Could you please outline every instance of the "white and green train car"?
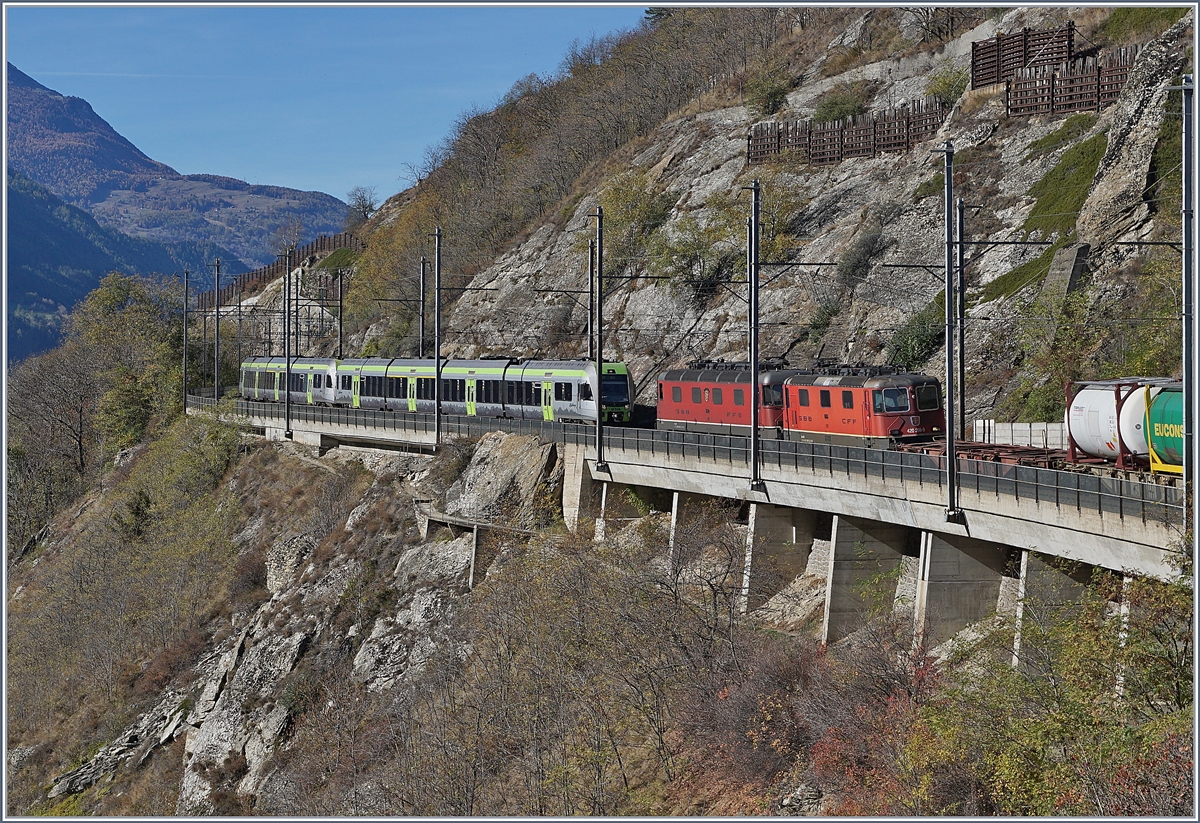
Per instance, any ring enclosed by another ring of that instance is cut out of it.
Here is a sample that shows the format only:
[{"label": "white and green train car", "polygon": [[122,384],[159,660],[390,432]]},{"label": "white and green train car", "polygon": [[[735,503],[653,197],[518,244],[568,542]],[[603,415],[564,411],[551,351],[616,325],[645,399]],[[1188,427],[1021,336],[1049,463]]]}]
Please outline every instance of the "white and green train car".
[{"label": "white and green train car", "polygon": [[[333,405],[334,399],[335,360],[308,358],[293,358],[291,369],[291,399],[293,403],[302,403],[310,405]],[[241,368],[241,396],[248,399],[285,402],[284,389],[287,378],[286,361],[281,357],[251,359],[243,362]]]},{"label": "white and green train car", "polygon": [[[596,399],[600,385],[593,361],[571,361],[489,359],[442,361],[441,411],[451,415],[587,422],[597,419]],[[298,359],[293,361],[293,401],[397,412],[433,413],[435,400],[434,360],[418,359],[359,358],[343,360]],[[243,363],[243,397],[256,400],[283,401],[283,358],[266,358]],[[603,388],[603,412],[607,421],[628,422],[632,411],[633,386],[624,363],[604,363]]]}]

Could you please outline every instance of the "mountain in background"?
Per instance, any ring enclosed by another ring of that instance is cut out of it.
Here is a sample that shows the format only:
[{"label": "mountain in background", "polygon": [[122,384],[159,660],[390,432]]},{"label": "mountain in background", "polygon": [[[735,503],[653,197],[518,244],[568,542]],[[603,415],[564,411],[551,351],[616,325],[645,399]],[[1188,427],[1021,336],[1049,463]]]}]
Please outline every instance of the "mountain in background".
[{"label": "mountain in background", "polygon": [[67,204],[39,184],[10,169],[7,178],[7,281],[8,361],[12,363],[57,344],[63,320],[71,308],[97,286],[100,279],[113,270],[128,273],[170,273],[187,268],[201,276],[206,272],[205,264],[218,257],[223,260],[223,270],[233,274],[245,272],[247,267],[215,243],[166,243],[130,236],[101,225],[83,209]]},{"label": "mountain in background", "polygon": [[102,226],[133,236],[169,243],[214,243],[232,252],[249,269],[275,261],[272,239],[277,229],[294,218],[303,226],[306,239],[340,231],[348,211],[345,203],[331,195],[272,186],[253,185],[231,178],[204,174],[184,175],[146,156],[100,117],[84,99],[63,95],[37,82],[9,63],[7,67],[8,167],[40,184],[67,203],[85,210]]}]

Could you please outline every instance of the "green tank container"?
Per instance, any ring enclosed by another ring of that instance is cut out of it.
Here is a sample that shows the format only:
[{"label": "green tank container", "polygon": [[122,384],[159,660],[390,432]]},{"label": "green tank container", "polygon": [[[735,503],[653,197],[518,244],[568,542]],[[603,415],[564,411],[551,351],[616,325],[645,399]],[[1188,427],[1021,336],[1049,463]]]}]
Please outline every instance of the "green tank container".
[{"label": "green tank container", "polygon": [[1183,436],[1183,397],[1181,388],[1172,387],[1162,389],[1153,400],[1147,412],[1147,430],[1150,446],[1162,462],[1174,466],[1182,466],[1184,449]]}]

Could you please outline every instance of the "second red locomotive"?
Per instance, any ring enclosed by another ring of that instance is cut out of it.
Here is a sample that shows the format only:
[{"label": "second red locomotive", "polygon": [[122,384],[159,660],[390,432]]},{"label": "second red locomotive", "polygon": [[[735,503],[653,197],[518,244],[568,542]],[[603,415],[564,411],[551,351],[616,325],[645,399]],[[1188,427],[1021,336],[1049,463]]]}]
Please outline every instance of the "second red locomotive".
[{"label": "second red locomotive", "polygon": [[[788,368],[785,364],[763,364],[759,377],[760,404],[759,426],[781,439],[882,448],[897,442],[922,442],[944,435],[945,420],[939,380],[928,375],[899,372],[887,366],[821,366],[805,369]],[[749,364],[699,360],[682,369],[667,371],[658,382],[657,428],[662,429],[745,435],[749,433],[750,409],[748,393],[751,376]]]}]

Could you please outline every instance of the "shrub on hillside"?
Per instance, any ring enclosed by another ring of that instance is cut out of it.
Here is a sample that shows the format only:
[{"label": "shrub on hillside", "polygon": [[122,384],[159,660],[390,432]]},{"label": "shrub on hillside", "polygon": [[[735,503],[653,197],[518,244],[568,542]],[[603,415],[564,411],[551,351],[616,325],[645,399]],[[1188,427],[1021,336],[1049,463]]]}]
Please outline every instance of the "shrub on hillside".
[{"label": "shrub on hillside", "polygon": [[957,66],[948,64],[929,76],[925,88],[925,95],[943,103],[948,106],[952,106],[962,95],[968,86],[970,75],[969,69],[965,66]]}]

